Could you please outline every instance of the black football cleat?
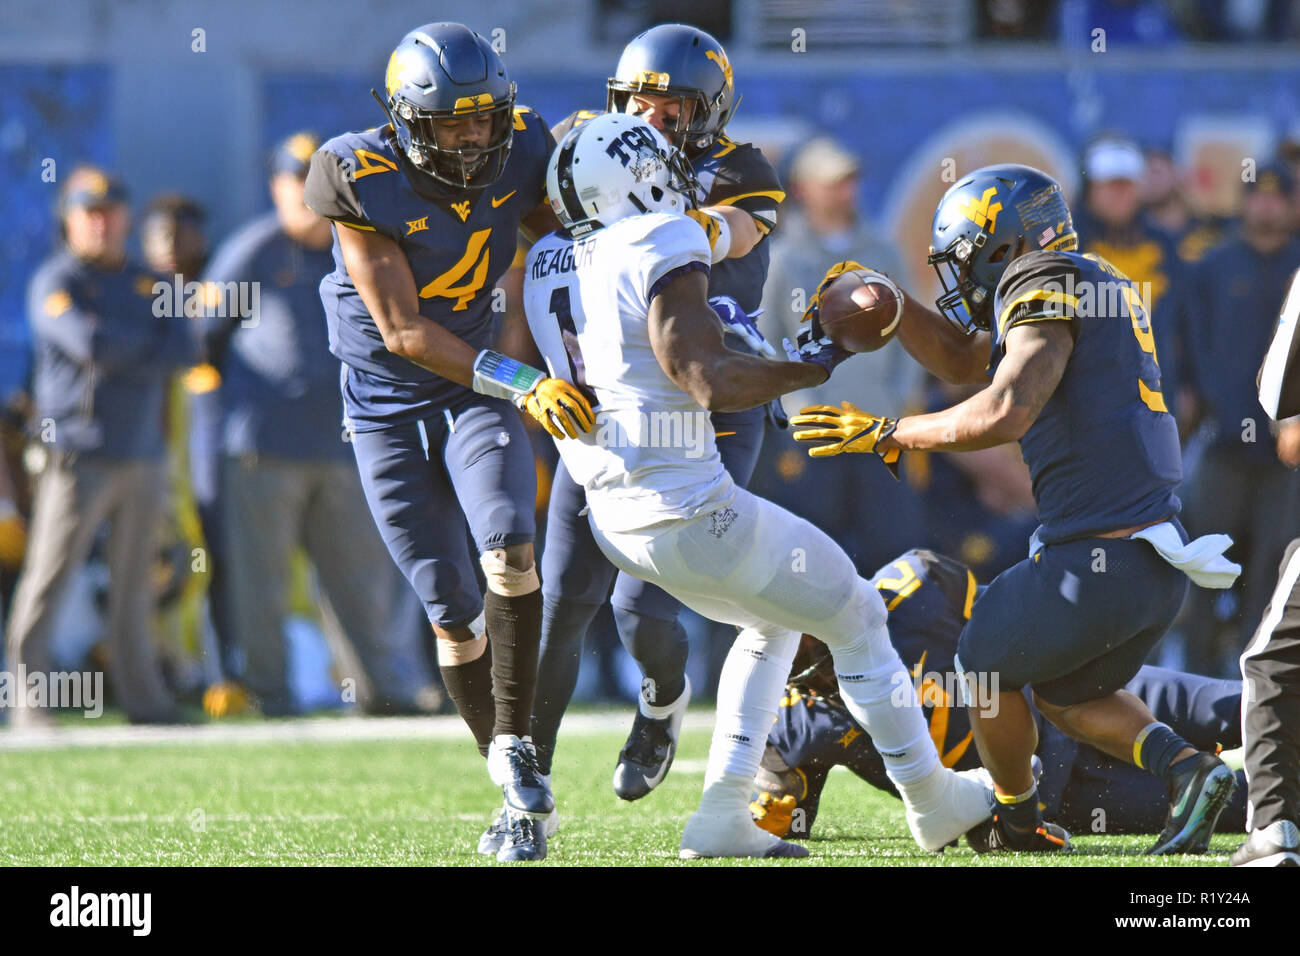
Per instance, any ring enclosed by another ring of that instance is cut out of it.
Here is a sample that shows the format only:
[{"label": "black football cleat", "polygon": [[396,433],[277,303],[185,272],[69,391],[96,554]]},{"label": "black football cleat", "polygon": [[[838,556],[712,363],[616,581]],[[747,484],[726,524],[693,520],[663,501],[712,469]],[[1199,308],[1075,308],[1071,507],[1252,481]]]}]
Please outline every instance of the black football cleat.
[{"label": "black football cleat", "polygon": [[498,811],[492,822],[481,836],[477,846],[477,853],[486,856],[495,856],[503,845],[508,827],[508,810],[504,804]]},{"label": "black football cleat", "polygon": [[1234,773],[1218,758],[1206,752],[1185,761],[1189,766],[1175,778],[1166,825],[1153,845],[1146,851],[1147,855],[1201,854],[1206,852],[1218,818],[1229,802],[1236,787]]},{"label": "black football cleat", "polygon": [[1276,822],[1265,828],[1252,831],[1248,840],[1237,848],[1231,859],[1232,867],[1300,867],[1300,832],[1294,822],[1284,820]]},{"label": "black football cleat", "polygon": [[665,778],[672,764],[691,691],[688,681],[683,692],[673,706],[671,716],[659,719],[646,716],[638,707],[630,734],[619,756],[612,780],[614,792],[621,800],[634,801],[646,796]]},{"label": "black football cleat", "polygon": [[497,862],[510,862],[539,861],[545,859],[547,851],[546,827],[544,819],[532,816],[512,810],[507,810],[504,836],[496,856]]},{"label": "black football cleat", "polygon": [[554,800],[549,787],[540,771],[531,739],[527,737],[522,738],[511,735],[498,735],[492,740],[488,755],[488,770],[492,781],[502,788],[507,808],[520,812],[545,817],[555,809]]},{"label": "black football cleat", "polygon": [[1070,835],[1065,829],[1054,823],[1042,822],[1032,835],[1016,840],[1010,836],[995,813],[992,817],[966,833],[966,842],[976,853],[1021,852],[1048,853],[1067,853],[1073,851]]}]

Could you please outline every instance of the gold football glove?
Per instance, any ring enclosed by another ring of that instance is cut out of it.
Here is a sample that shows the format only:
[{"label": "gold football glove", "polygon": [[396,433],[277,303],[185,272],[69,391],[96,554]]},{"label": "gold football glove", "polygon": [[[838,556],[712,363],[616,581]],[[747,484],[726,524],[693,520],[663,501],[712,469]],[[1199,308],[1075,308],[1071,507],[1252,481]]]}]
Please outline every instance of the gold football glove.
[{"label": "gold football glove", "polygon": [[797,806],[797,799],[791,793],[776,798],[771,792],[760,792],[756,800],[750,803],[749,808],[755,823],[758,827],[778,837],[784,838],[790,831],[793,820],[793,813]]},{"label": "gold football glove", "polygon": [[704,230],[711,249],[715,247],[721,234],[722,224],[717,216],[712,215],[699,209],[687,209],[684,214],[698,223]]},{"label": "gold football glove", "polygon": [[827,287],[837,278],[846,272],[864,269],[865,267],[853,260],[845,260],[832,265],[827,271],[814,294],[801,318],[800,322],[807,322],[816,317],[820,304],[821,296]]},{"label": "gold football glove", "polygon": [[791,426],[813,426],[793,432],[793,437],[796,441],[820,443],[808,449],[811,457],[825,457],[848,452],[877,454],[889,468],[894,477],[898,479],[898,464],[901,454],[899,449],[880,450],[877,446],[880,441],[893,433],[898,420],[863,412],[847,401],[839,409],[829,406],[815,406],[802,409],[801,414],[790,417]]},{"label": "gold football glove", "polygon": [[521,400],[520,407],[531,416],[550,434],[557,439],[576,438],[579,432],[590,432],[594,425],[594,415],[590,403],[576,387],[560,378],[546,377],[539,380],[535,385]]},{"label": "gold football glove", "polygon": [[252,701],[244,687],[240,684],[232,681],[221,681],[208,687],[203,694],[203,707],[208,716],[214,719],[248,713],[252,711]]}]

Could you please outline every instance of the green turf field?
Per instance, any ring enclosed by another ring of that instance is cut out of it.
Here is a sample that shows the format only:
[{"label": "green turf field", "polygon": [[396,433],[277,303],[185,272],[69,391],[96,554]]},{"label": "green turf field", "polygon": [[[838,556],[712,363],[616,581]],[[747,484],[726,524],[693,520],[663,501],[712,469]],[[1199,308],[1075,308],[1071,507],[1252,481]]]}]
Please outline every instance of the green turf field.
[{"label": "green turf field", "polygon": [[[0,862],[9,865],[499,865],[474,853],[475,841],[500,803],[469,741],[402,739],[385,741],[171,744],[0,752]],[[1045,862],[1035,857],[977,857],[965,847],[934,856],[922,852],[905,832],[901,804],[840,770],[830,777],[806,861],[678,861],[679,831],[699,798],[708,736],[699,730],[686,733],[675,769],[660,788],[637,804],[622,803],[613,795],[609,779],[624,734],[612,731],[562,738],[554,779],[562,826],[545,863],[515,865],[1033,865]],[[1057,865],[1143,866],[1154,862],[1140,854],[1150,838],[1089,836],[1077,840],[1078,851]],[[1155,859],[1155,865],[1224,865],[1239,835],[1217,835],[1207,857]]]}]

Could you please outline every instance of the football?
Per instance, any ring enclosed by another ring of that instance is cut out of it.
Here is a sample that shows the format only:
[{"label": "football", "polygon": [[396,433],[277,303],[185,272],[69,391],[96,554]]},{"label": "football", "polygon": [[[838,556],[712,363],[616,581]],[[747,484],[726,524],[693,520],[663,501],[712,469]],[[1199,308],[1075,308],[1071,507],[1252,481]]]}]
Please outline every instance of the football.
[{"label": "football", "polygon": [[902,311],[901,294],[894,283],[880,273],[865,269],[846,272],[835,279],[823,292],[819,311],[821,327],[836,345],[855,353],[871,352],[883,347],[896,331]]}]

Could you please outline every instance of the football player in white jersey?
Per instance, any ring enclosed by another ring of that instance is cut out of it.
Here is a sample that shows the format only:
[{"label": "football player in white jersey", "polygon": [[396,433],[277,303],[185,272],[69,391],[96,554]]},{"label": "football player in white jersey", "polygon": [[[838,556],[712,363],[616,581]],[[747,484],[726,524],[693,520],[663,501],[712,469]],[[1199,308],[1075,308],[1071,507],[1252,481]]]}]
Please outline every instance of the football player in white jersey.
[{"label": "football player in white jersey", "polygon": [[[871,734],[906,805],[908,825],[920,845],[935,851],[989,817],[994,799],[986,786],[942,767],[907,671],[889,641],[882,599],[839,547],[815,526],[735,485],[720,462],[708,413],[756,407],[785,392],[821,383],[847,354],[814,340],[785,362],[733,351],[723,344],[723,324],[706,299],[711,249],[703,231],[685,212],[689,172],[657,131],[635,115],[605,114],[572,131],[550,157],[547,194],[565,228],[532,246],[525,263],[524,303],[530,331],[552,371],[584,391],[597,413],[594,431],[557,445],[570,475],[585,487],[592,528],[601,550],[620,569],[656,584],[704,616],[742,628],[723,670],[718,693],[717,718],[700,806],[682,833],[682,858],[806,856],[807,850],[756,828],[747,809],[753,781],[801,633],[812,633],[831,648],[842,695],[851,713]],[[737,308],[722,309],[733,324],[749,321]]]}]

